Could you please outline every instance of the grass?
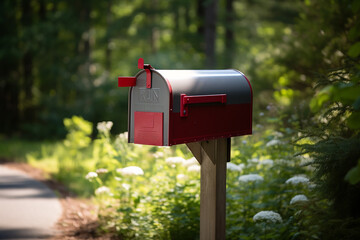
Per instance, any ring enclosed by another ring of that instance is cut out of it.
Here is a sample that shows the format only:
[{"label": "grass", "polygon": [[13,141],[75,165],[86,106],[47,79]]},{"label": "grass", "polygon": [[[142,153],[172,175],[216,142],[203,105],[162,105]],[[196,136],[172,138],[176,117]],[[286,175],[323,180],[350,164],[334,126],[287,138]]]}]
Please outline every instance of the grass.
[{"label": "grass", "polygon": [[17,162],[27,162],[27,157],[28,153],[41,152],[44,147],[49,148],[50,148],[57,144],[55,142],[41,141],[33,141],[21,139],[0,137],[0,158],[5,158],[5,159]]},{"label": "grass", "polygon": [[[81,197],[88,197],[93,192],[93,188],[84,177],[86,172],[94,168],[94,161],[90,158],[83,158],[77,172],[73,170],[71,165],[73,161],[70,159],[62,156],[67,156],[66,149],[64,149],[62,141],[33,141],[15,138],[4,138],[0,138],[0,159],[22,163],[27,163],[32,166],[43,170],[49,178],[52,178],[61,182],[68,187],[67,188]],[[66,171],[66,165],[70,165],[69,171]],[[72,173],[68,172],[72,170]]]}]

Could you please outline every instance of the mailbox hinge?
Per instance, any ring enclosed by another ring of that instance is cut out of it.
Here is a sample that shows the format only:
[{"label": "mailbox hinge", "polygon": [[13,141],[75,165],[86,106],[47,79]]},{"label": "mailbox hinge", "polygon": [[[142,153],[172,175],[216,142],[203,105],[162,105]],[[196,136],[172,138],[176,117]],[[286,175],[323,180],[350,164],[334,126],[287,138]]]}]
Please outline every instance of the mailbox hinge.
[{"label": "mailbox hinge", "polygon": [[188,115],[188,105],[191,104],[210,103],[226,103],[227,99],[227,95],[225,94],[202,95],[187,96],[186,94],[181,94],[180,97],[180,116],[183,117],[187,117]]},{"label": "mailbox hinge", "polygon": [[152,86],[151,70],[154,69],[150,64],[144,64],[144,60],[143,58],[139,58],[138,61],[138,68],[140,69],[144,69],[146,72],[146,88],[151,88]]}]

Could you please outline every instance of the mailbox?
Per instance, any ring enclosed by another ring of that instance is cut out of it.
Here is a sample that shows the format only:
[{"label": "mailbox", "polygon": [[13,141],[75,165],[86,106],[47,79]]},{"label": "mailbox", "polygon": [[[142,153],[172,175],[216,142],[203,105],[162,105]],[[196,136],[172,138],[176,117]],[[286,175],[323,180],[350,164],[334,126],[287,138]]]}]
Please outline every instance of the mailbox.
[{"label": "mailbox", "polygon": [[118,77],[118,87],[129,87],[128,127],[129,143],[163,146],[168,146],[178,144],[201,141],[219,138],[226,138],[243,135],[252,134],[252,88],[250,83],[243,73],[235,69],[223,70],[158,70],[153,68],[148,64],[144,64],[143,58],[139,58],[138,67],[142,70],[134,77]]}]

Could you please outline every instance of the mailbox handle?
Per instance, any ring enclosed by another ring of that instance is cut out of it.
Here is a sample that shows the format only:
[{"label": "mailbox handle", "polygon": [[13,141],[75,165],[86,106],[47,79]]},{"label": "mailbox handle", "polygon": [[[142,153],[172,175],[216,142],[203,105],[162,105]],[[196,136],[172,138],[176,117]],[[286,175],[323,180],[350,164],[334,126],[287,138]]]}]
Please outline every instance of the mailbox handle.
[{"label": "mailbox handle", "polygon": [[180,116],[183,117],[187,117],[188,115],[188,105],[190,104],[209,103],[226,103],[227,99],[227,95],[225,94],[202,95],[198,95],[188,96],[185,94],[181,94],[180,97]]}]

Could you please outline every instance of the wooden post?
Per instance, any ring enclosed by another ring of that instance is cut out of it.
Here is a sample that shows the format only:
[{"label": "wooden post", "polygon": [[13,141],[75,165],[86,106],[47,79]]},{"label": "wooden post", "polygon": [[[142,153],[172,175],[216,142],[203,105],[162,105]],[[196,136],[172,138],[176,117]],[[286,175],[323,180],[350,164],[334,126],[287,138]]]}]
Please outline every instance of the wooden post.
[{"label": "wooden post", "polygon": [[226,205],[226,163],[230,156],[229,139],[223,138],[214,140],[191,143],[186,144],[201,165],[201,183],[200,206],[200,240],[225,240]]}]

